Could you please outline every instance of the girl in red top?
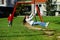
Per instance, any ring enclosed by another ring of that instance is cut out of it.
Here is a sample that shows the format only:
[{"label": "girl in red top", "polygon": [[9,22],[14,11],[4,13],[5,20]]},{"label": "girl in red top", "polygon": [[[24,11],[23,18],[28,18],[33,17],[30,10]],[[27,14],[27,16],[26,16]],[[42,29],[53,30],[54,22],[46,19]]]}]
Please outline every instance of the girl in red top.
[{"label": "girl in red top", "polygon": [[9,25],[7,26],[12,26],[13,16],[11,13],[8,18],[8,21]]}]

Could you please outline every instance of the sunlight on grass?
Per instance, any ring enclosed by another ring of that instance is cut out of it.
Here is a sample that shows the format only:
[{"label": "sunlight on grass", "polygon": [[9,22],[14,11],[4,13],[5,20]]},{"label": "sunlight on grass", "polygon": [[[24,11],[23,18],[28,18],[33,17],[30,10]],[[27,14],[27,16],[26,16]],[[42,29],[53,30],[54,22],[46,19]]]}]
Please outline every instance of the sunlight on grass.
[{"label": "sunlight on grass", "polygon": [[[43,31],[31,30],[30,30],[24,26],[22,22],[23,18],[24,17],[15,17],[13,23],[12,27],[8,27],[8,23],[7,18],[0,18],[0,40],[55,40],[56,39],[54,35],[52,37],[46,36],[48,35],[43,35]],[[49,21],[50,23],[48,27],[48,29],[52,29],[57,30],[55,31],[60,33],[60,17],[53,17],[55,16],[52,17],[48,16],[50,17],[46,16],[48,17],[43,17],[44,21],[47,22]],[[37,20],[39,21],[40,20],[37,16]]]}]

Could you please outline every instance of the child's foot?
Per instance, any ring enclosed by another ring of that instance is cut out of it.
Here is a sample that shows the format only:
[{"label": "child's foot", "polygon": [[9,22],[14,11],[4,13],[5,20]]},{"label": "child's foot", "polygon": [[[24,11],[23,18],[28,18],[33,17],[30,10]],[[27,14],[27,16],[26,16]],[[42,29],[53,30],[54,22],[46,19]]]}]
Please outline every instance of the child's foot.
[{"label": "child's foot", "polygon": [[11,25],[8,25],[8,27],[11,27]]},{"label": "child's foot", "polygon": [[45,26],[47,28],[49,24],[49,22],[47,22]]}]

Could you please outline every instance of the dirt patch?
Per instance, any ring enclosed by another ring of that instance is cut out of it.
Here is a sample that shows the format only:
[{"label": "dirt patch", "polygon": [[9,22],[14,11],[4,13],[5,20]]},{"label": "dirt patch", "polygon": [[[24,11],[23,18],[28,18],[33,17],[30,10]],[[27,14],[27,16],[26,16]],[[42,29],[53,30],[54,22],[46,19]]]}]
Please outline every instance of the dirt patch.
[{"label": "dirt patch", "polygon": [[60,40],[60,33],[56,33],[56,40]]},{"label": "dirt patch", "polygon": [[27,23],[26,22],[25,27],[27,27],[29,29],[38,30],[42,30],[43,31],[45,35],[49,35],[50,36],[55,34],[55,30],[49,29],[44,29],[40,27],[32,26]]},{"label": "dirt patch", "polygon": [[53,30],[46,30],[45,29],[44,34],[51,36],[55,34],[55,31]]}]

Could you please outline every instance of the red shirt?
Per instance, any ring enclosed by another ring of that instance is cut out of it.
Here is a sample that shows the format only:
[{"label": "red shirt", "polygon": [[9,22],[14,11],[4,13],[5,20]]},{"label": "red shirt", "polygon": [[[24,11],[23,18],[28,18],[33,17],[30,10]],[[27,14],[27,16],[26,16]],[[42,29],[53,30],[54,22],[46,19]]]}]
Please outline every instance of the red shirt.
[{"label": "red shirt", "polygon": [[9,14],[8,21],[12,21],[13,20],[13,16],[12,15],[10,16]]}]

